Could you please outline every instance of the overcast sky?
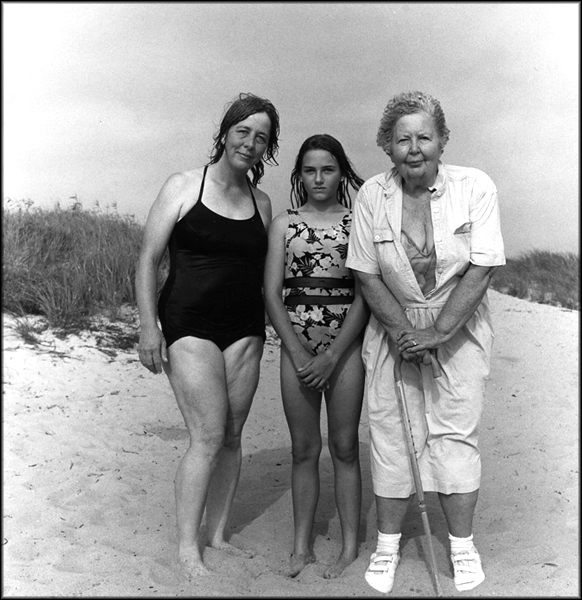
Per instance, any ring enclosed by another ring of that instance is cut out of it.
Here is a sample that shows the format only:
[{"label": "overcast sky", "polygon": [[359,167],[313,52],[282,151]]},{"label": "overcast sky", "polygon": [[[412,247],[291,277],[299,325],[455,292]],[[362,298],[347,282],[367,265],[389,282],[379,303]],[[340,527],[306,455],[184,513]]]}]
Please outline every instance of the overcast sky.
[{"label": "overcast sky", "polygon": [[3,200],[29,198],[37,205],[67,204],[75,194],[86,208],[114,206],[143,222],[162,184],[170,174],[205,164],[225,105],[243,91],[269,98],[279,110],[281,121],[279,167],[267,167],[261,188],[271,196],[275,215],[289,205],[289,175],[298,149],[306,136],[327,132],[340,140],[359,173],[366,179],[393,166],[375,141],[382,110],[395,93],[419,89],[441,100],[451,134],[442,160],[451,164],[481,168],[497,183],[506,251],[510,257],[532,249],[579,252],[579,106],[580,4],[576,2],[526,3],[41,3],[3,2]]}]

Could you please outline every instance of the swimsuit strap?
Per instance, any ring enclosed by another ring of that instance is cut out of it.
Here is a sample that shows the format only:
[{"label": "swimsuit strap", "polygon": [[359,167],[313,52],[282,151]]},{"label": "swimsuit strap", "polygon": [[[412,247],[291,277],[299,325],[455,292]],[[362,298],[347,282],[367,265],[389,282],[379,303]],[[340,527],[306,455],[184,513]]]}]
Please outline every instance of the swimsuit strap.
[{"label": "swimsuit strap", "polygon": [[255,198],[253,193],[252,188],[251,182],[248,176],[246,178],[249,188],[255,209],[255,211],[258,211],[258,209]]},{"label": "swimsuit strap", "polygon": [[337,224],[329,227],[311,227],[307,224],[305,220],[300,214],[297,209],[287,209],[288,216],[291,217],[289,224],[301,224],[307,228],[312,230],[316,230],[327,229],[338,227],[342,227],[346,228],[349,220],[351,216],[351,211],[347,212]]},{"label": "swimsuit strap", "polygon": [[197,203],[200,203],[202,196],[204,187],[205,179],[208,167],[208,165],[206,165],[204,169],[202,182],[201,185],[198,199]]},{"label": "swimsuit strap", "polygon": [[401,232],[405,235],[410,245],[415,249],[418,254],[424,258],[431,257],[435,252],[435,246],[429,251],[425,250],[421,250],[414,240],[411,237],[402,227]]}]

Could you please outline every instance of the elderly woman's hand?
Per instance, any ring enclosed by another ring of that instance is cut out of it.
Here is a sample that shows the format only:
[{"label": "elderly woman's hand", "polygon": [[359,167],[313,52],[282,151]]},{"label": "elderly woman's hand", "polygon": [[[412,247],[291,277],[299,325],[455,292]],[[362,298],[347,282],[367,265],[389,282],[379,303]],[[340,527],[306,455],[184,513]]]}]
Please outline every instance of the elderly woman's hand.
[{"label": "elderly woman's hand", "polygon": [[423,329],[406,330],[400,333],[396,341],[398,349],[405,360],[415,357],[420,360],[424,358],[426,351],[435,349],[444,343],[445,339],[436,331],[434,327],[430,327]]}]

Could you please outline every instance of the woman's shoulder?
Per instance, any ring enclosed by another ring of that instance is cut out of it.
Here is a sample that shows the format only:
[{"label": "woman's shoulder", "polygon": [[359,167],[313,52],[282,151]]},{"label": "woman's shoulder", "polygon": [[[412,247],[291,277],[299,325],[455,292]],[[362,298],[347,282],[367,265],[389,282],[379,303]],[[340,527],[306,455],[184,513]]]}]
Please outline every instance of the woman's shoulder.
[{"label": "woman's shoulder", "polygon": [[290,221],[289,220],[290,218],[287,210],[283,210],[274,217],[271,223],[270,228],[270,234],[278,236],[285,236]]},{"label": "woman's shoulder", "polygon": [[272,223],[283,224],[287,226],[294,211],[290,209],[285,209],[277,214],[274,218]]},{"label": "woman's shoulder", "polygon": [[154,221],[159,221],[167,218],[177,220],[184,215],[185,207],[191,207],[192,203],[192,198],[197,198],[197,191],[199,190],[203,175],[203,168],[187,171],[172,173],[166,180],[162,186],[155,201],[152,206],[150,214],[154,213]]},{"label": "woman's shoulder", "polygon": [[374,199],[377,197],[382,197],[386,193],[392,193],[397,187],[397,172],[393,169],[389,171],[379,173],[364,181],[359,190],[357,197],[361,198],[366,197],[370,199]]},{"label": "woman's shoulder", "polygon": [[271,205],[271,200],[268,194],[261,190],[257,187],[251,185],[252,191],[256,201],[260,204],[265,205]]},{"label": "woman's shoulder", "polygon": [[454,180],[460,180],[469,179],[486,186],[494,185],[493,181],[485,172],[478,168],[444,164],[444,167],[448,177]]},{"label": "woman's shoulder", "polygon": [[173,173],[169,176],[164,184],[162,189],[167,194],[171,196],[179,196],[185,193],[191,192],[194,188],[198,189],[200,187],[203,177],[204,167],[201,167],[186,171]]}]

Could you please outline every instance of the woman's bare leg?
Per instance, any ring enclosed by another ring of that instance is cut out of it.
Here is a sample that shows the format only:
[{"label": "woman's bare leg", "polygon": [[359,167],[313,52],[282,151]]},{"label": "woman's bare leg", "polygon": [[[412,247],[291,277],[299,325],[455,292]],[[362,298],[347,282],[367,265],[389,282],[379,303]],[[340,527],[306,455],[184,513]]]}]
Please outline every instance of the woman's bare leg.
[{"label": "woman's bare leg", "polygon": [[472,533],[473,519],[478,497],[479,490],[467,493],[451,494],[447,495],[439,493],[439,500],[447,521],[449,531],[453,536],[462,538],[469,537]]},{"label": "woman's bare leg", "polygon": [[175,489],[178,537],[178,560],[185,574],[189,577],[205,574],[208,570],[203,563],[202,556],[203,542],[200,538],[200,525],[204,512],[210,480],[225,438],[225,424],[227,419],[228,401],[223,355],[213,342],[186,336],[169,347],[169,364],[166,371],[190,435],[190,444],[178,467],[175,480]]},{"label": "woman's bare leg", "polygon": [[225,541],[225,534],[240,474],[242,459],[241,437],[243,428],[249,413],[254,395],[258,385],[263,343],[257,336],[241,339],[230,346],[223,351],[226,376],[228,403],[224,444],[218,455],[215,469],[210,482],[206,512],[206,519],[208,543],[211,547],[224,550],[234,554],[252,556],[252,554],[236,548]]}]

